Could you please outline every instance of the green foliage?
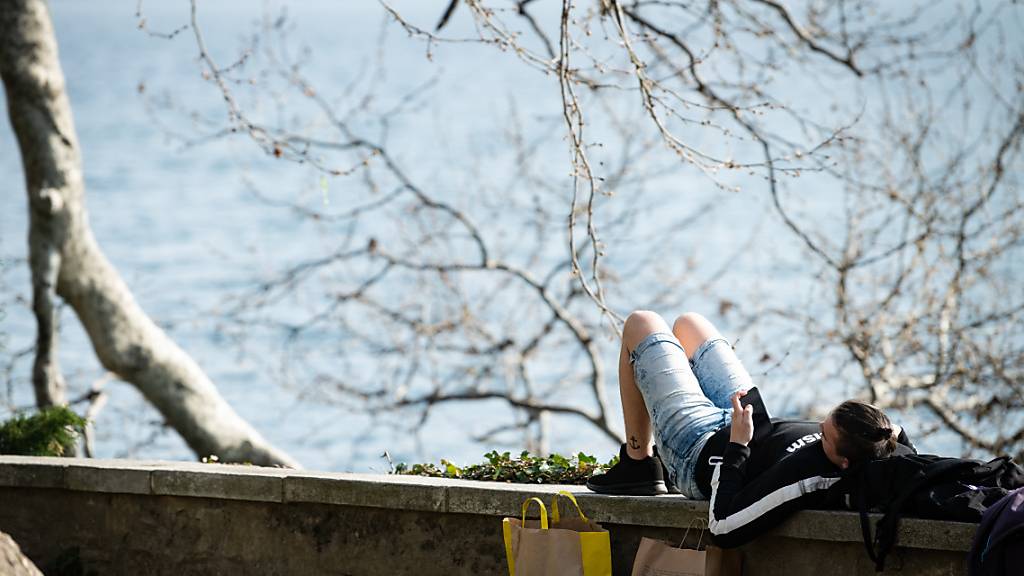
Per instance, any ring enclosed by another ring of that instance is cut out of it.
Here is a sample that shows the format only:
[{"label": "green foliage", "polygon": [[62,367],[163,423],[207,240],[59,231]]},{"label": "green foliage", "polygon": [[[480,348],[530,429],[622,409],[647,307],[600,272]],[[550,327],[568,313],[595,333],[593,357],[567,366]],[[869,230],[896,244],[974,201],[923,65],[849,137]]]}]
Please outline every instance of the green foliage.
[{"label": "green foliage", "polygon": [[485,454],[486,462],[467,466],[461,468],[447,460],[442,459],[439,467],[431,463],[421,464],[413,464],[399,463],[394,467],[393,474],[427,476],[432,477],[534,484],[585,484],[588,478],[595,473],[604,472],[617,462],[617,456],[605,464],[600,464],[595,457],[581,453],[568,457],[558,454],[552,454],[547,457],[533,456],[526,451],[522,452],[518,458],[512,458],[509,452],[500,453],[492,451]]},{"label": "green foliage", "polygon": [[87,421],[66,407],[50,407],[30,416],[19,414],[0,425],[0,454],[8,454],[32,456],[63,456],[74,447],[79,435],[83,433]]}]

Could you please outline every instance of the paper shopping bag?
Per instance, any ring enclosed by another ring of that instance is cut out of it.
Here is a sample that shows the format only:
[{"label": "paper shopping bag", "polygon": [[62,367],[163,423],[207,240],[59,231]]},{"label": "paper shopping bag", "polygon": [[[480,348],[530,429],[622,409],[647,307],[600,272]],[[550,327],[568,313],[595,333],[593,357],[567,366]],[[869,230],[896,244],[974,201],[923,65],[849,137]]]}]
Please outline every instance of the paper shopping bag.
[{"label": "paper shopping bag", "polygon": [[706,552],[682,548],[676,548],[665,542],[644,537],[641,541],[633,566],[632,576],[705,576]]},{"label": "paper shopping bag", "polygon": [[[503,532],[510,576],[568,575],[573,576],[611,576],[610,538],[608,532],[586,517],[571,494],[563,491],[559,493],[569,498],[579,512],[578,517],[562,518],[558,511],[557,495],[552,508],[552,521],[549,527],[546,507],[539,498],[531,498],[523,503],[522,518],[505,518],[503,522]],[[529,505],[535,502],[540,508],[540,521],[527,521],[525,517]]]},{"label": "paper shopping bag", "polygon": [[742,556],[738,550],[728,549],[723,549],[709,544],[706,549],[707,554],[706,563],[706,576],[740,576],[742,571]]},{"label": "paper shopping bag", "polygon": [[698,550],[674,547],[669,543],[644,537],[641,541],[633,567],[632,576],[739,576],[741,572],[740,556],[737,552],[708,545],[705,550]]}]

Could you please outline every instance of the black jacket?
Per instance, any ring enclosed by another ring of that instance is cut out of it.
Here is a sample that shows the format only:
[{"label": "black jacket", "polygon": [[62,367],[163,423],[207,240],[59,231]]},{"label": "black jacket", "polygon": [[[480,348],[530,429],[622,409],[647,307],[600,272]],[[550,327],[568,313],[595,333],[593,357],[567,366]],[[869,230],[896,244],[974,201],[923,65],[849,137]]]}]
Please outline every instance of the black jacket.
[{"label": "black jacket", "polygon": [[[702,452],[697,471],[698,486],[707,474],[711,476],[708,487],[710,494],[709,526],[716,545],[727,548],[741,545],[772,528],[796,511],[803,509],[835,508],[840,504],[828,490],[840,480],[841,469],[828,460],[821,445],[819,422],[772,420],[771,432],[747,446],[728,442],[728,427],[719,431],[708,442]],[[898,440],[902,446],[898,452],[912,452],[913,448],[905,433],[901,432]],[[722,455],[718,461],[716,452]]]}]

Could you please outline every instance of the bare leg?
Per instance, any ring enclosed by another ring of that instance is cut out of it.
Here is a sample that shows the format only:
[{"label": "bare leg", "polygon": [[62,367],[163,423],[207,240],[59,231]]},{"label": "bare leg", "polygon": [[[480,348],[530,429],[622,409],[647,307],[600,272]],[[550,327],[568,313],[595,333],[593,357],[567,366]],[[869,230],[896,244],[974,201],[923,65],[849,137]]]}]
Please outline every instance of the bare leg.
[{"label": "bare leg", "polygon": [[656,332],[669,332],[669,328],[664,319],[654,312],[644,311],[635,311],[627,318],[623,330],[623,344],[620,351],[619,368],[619,380],[626,435],[627,454],[631,458],[639,460],[653,455],[653,438],[651,420],[643,397],[636,385],[632,366],[629,360],[630,353],[647,336]]},{"label": "bare leg", "polygon": [[711,322],[698,313],[688,312],[678,317],[673,324],[672,332],[681,343],[687,355],[690,360],[702,344],[710,339],[722,338],[721,334]]},{"label": "bare leg", "polygon": [[620,352],[619,367],[619,377],[620,391],[626,434],[627,454],[634,459],[642,459],[653,454],[653,440],[651,422],[644,400],[635,383],[632,367],[629,361],[629,352],[624,342]]},{"label": "bare leg", "polygon": [[[670,328],[662,317],[650,311],[636,311],[629,316],[624,324],[619,366],[619,380],[626,436],[619,463],[606,473],[591,478],[586,485],[595,492],[613,494],[654,495],[681,491],[671,483],[680,481],[675,477],[685,468],[686,451],[698,438],[689,432],[702,434],[700,426],[716,426],[721,420],[721,413],[704,394],[676,338],[670,336]],[[653,348],[640,361],[640,367],[630,364],[630,356],[644,340],[656,333],[664,334],[652,340]],[[654,438],[667,439],[661,436],[667,429],[672,434],[659,459],[655,458]],[[648,405],[649,400],[658,412],[653,424]],[[634,367],[641,378],[642,392],[634,376]],[[687,489],[693,483],[687,478]],[[655,424],[666,429],[654,429]]]},{"label": "bare leg", "polygon": [[[754,385],[749,374],[730,347],[715,349],[711,355],[701,359],[702,365],[698,382],[705,395],[719,408],[730,410],[732,405],[731,398],[736,391],[748,389]],[[696,353],[706,342],[723,338],[712,323],[698,313],[685,313],[676,319],[673,326],[673,333],[683,346],[689,358],[693,360]]]}]

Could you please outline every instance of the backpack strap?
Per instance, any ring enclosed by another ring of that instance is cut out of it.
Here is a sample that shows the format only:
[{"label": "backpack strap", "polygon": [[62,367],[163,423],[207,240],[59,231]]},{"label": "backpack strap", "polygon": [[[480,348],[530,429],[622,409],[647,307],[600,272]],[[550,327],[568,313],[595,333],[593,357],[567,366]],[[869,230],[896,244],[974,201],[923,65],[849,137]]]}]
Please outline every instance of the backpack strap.
[{"label": "backpack strap", "polygon": [[[929,464],[917,472],[907,483],[902,491],[890,503],[882,519],[878,522],[872,548],[869,548],[869,555],[876,564],[876,571],[883,571],[885,558],[894,546],[898,531],[898,526],[905,504],[916,492],[925,487],[936,483],[948,476],[952,476],[959,472],[973,469],[978,463],[974,461],[956,458],[947,458]],[[866,519],[866,509],[862,513],[862,526]],[[870,556],[873,551],[876,555]],[[867,533],[865,537],[871,537]]]},{"label": "backpack strap", "polygon": [[880,564],[874,548],[874,539],[871,533],[871,527],[868,512],[867,498],[866,494],[867,490],[867,475],[864,469],[858,475],[858,485],[855,489],[856,493],[863,541],[868,555],[871,560],[876,563],[876,567]]}]

